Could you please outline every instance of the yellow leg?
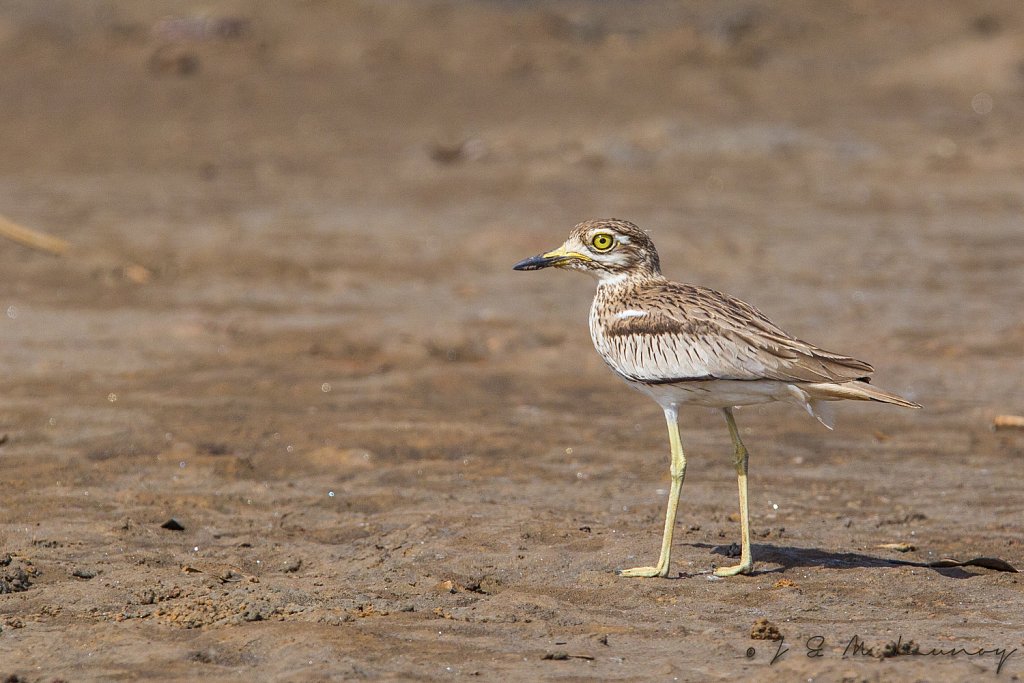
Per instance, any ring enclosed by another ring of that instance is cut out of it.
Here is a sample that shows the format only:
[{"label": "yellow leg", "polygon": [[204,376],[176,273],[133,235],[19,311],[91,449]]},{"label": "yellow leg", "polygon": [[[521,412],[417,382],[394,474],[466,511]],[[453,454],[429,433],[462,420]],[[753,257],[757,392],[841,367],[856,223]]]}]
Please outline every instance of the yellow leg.
[{"label": "yellow leg", "polygon": [[739,565],[719,568],[714,571],[716,576],[725,577],[752,573],[753,565],[750,548],[748,507],[747,496],[747,476],[749,455],[740,437],[731,409],[723,409],[734,447],[734,464],[738,479],[741,529],[741,557]]},{"label": "yellow leg", "polygon": [[669,569],[672,540],[678,502],[682,484],[685,476],[686,462],[679,435],[678,422],[678,410],[673,406],[665,409],[665,416],[668,427],[671,452],[671,484],[666,514],[662,545],[659,560],[656,566],[640,567],[618,571],[619,575],[629,577],[663,577],[667,576]]}]

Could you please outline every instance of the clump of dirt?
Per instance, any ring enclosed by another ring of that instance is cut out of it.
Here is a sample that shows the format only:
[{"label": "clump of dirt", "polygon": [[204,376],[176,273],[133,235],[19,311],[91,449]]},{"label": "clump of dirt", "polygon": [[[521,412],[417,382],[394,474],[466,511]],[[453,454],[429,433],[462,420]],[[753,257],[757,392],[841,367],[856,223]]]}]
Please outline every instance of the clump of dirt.
[{"label": "clump of dirt", "polygon": [[0,594],[12,593],[26,591],[32,586],[32,582],[39,574],[39,570],[28,561],[22,558],[15,558],[10,554],[0,555]]},{"label": "clump of dirt", "polygon": [[777,626],[766,618],[760,618],[753,623],[750,632],[750,638],[756,640],[779,640],[783,637]]}]

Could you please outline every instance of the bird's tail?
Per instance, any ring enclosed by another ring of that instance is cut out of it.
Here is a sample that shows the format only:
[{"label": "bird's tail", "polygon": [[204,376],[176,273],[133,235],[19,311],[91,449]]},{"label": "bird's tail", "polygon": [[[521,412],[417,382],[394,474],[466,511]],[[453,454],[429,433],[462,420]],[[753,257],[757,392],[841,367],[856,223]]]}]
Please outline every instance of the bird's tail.
[{"label": "bird's tail", "polygon": [[800,384],[801,388],[813,399],[826,400],[838,400],[843,399],[873,401],[887,403],[909,408],[921,408],[921,405],[875,387],[866,382],[857,380],[839,384],[835,383],[820,383]]}]

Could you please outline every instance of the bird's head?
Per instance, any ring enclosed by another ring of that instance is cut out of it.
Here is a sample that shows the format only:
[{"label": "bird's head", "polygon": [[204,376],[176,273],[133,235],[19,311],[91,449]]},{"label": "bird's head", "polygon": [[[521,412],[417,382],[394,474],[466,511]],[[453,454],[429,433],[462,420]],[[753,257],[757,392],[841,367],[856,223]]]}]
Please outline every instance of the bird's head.
[{"label": "bird's head", "polygon": [[616,281],[625,278],[656,276],[660,274],[659,258],[653,243],[647,234],[637,226],[629,221],[615,219],[588,220],[575,226],[564,243],[555,250],[523,260],[513,266],[514,270],[534,270],[551,267],[579,270],[591,273],[601,281]]}]

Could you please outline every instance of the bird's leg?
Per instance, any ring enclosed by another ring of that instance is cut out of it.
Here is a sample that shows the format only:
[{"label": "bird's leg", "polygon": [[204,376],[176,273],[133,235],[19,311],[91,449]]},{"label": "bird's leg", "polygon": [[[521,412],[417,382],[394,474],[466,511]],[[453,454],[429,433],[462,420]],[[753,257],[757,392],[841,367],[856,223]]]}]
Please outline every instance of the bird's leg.
[{"label": "bird's leg", "polygon": [[679,435],[678,422],[678,410],[674,405],[664,409],[668,427],[671,452],[671,482],[661,549],[659,560],[656,566],[640,567],[618,571],[619,575],[629,577],[663,577],[667,576],[669,569],[672,540],[678,502],[682,484],[685,476],[686,462]]},{"label": "bird's leg", "polygon": [[747,478],[749,454],[740,437],[734,417],[730,408],[723,409],[734,447],[734,464],[738,479],[741,529],[741,557],[739,565],[717,568],[714,572],[716,576],[724,577],[752,573],[753,565],[750,548],[748,505],[747,496]]}]

